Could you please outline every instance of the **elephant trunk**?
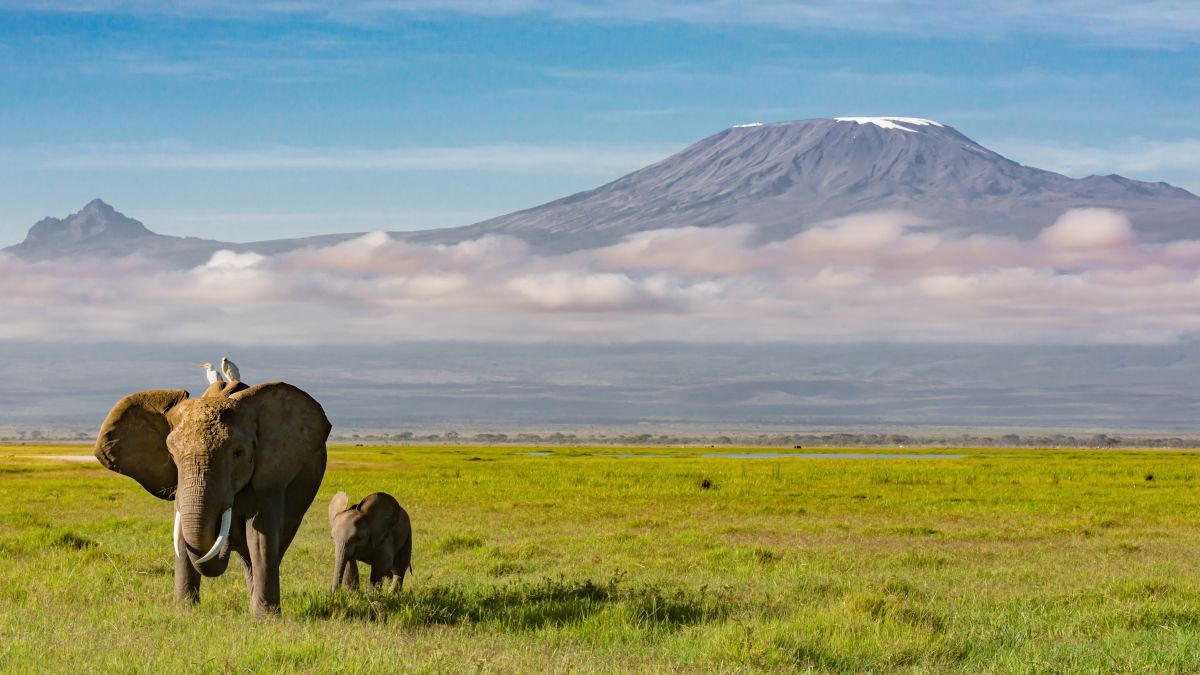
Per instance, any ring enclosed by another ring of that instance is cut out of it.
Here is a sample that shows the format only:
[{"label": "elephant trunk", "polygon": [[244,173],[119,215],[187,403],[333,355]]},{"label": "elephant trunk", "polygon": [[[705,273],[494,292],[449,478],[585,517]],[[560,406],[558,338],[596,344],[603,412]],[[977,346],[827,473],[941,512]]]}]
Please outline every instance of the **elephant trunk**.
[{"label": "elephant trunk", "polygon": [[335,593],[342,586],[346,569],[348,562],[345,545],[339,542],[335,546],[335,558],[334,571],[332,583],[332,589]]},{"label": "elephant trunk", "polygon": [[219,524],[215,518],[205,513],[192,513],[180,512],[181,530],[184,541],[189,549],[198,557],[208,553],[217,540]]},{"label": "elephant trunk", "polygon": [[228,540],[232,517],[231,506],[232,499],[222,499],[211,491],[183,488],[177,494],[176,502],[178,526],[181,541],[177,546],[177,552],[189,554],[196,569],[206,576],[218,576],[224,571],[228,561]]},{"label": "elephant trunk", "polygon": [[[203,563],[217,556],[223,549],[228,538],[232,517],[232,508],[225,510],[222,516],[219,532],[214,542],[206,554],[194,561],[198,564]],[[186,553],[184,542],[182,515],[176,510],[173,531],[173,547],[176,557],[183,557]],[[196,537],[197,527],[194,522],[188,528]]]},{"label": "elephant trunk", "polygon": [[232,509],[230,508],[223,511],[219,533],[214,543],[208,552],[202,557],[196,560],[197,565],[212,559],[222,552],[228,539],[229,532],[232,518]]},{"label": "elephant trunk", "polygon": [[229,560],[229,532],[232,520],[232,509],[226,509],[221,515],[219,524],[213,523],[210,518],[203,516],[190,516],[186,514],[179,514],[184,543],[181,549],[191,549],[192,565],[204,576],[213,577],[220,576],[226,570]]}]

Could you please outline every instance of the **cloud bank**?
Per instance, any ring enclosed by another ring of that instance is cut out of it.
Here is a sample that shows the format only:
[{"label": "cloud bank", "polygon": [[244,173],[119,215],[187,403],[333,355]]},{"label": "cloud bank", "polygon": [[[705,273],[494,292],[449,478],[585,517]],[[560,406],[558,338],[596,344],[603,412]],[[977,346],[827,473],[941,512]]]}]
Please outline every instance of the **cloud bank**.
[{"label": "cloud bank", "polygon": [[944,36],[948,35],[993,36],[1009,32],[1059,35],[1105,43],[1159,46],[1195,44],[1200,33],[1200,9],[1187,0],[1066,0],[1052,3],[1022,0],[1000,3],[983,0],[963,0],[952,4],[939,0],[844,0],[837,2],[774,0],[740,3],[718,0],[352,0],[334,3],[300,0],[284,2],[244,3],[227,0],[71,0],[5,0],[0,9],[26,11],[148,15],[249,20],[290,17],[309,20],[372,25],[398,18],[436,19],[451,16],[505,17],[537,16],[560,21],[618,23],[649,23],[666,22],[705,25],[746,25],[801,30],[831,30],[894,35]]},{"label": "cloud bank", "polygon": [[989,236],[954,237],[899,213],[875,213],[831,221],[786,240],[756,245],[754,225],[645,231],[606,247],[553,256],[538,255],[516,238],[490,236],[453,245],[419,245],[377,231],[338,245],[270,257],[221,251],[200,267],[175,271],[136,256],[113,262],[24,262],[0,255],[0,278],[6,291],[0,298],[0,339],[133,342],[216,341],[246,344],[383,344],[405,340],[588,341],[916,341],[998,343],[1163,343],[1200,335],[1200,241],[1142,242],[1121,213],[1100,209],[1070,210],[1031,240]]},{"label": "cloud bank", "polygon": [[452,147],[418,147],[375,149],[359,148],[312,148],[285,146],[221,150],[202,150],[176,144],[150,144],[146,145],[121,145],[78,148],[35,161],[37,168],[60,170],[149,170],[244,171],[280,170],[393,171],[431,170],[436,171],[533,172],[552,170],[557,172],[588,170],[627,170],[655,162],[678,150],[676,146],[575,144],[571,145],[501,144]]}]

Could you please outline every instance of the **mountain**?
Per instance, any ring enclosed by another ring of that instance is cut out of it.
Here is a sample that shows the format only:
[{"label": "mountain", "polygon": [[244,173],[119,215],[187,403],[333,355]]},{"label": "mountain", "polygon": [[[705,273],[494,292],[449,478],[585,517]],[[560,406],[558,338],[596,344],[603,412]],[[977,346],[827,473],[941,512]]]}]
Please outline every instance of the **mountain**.
[{"label": "mountain", "polygon": [[780,239],[832,218],[873,211],[903,211],[966,231],[1031,237],[1068,209],[1080,207],[1113,208],[1127,213],[1137,229],[1159,239],[1200,238],[1200,197],[1164,183],[1141,182],[1113,175],[1076,179],[1019,164],[982,146],[952,128],[927,119],[888,117],[819,119],[735,126],[709,137],[661,161],[602,186],[526,210],[465,227],[419,233],[411,238],[418,241],[451,242],[490,233],[515,235],[544,250],[562,251],[611,243],[628,234],[651,229],[687,226],[712,227],[749,222],[760,226],[764,239]]},{"label": "mountain", "polygon": [[35,224],[29,231],[24,241],[1,251],[29,261],[40,261],[61,258],[117,258],[136,253],[185,265],[201,264],[226,243],[190,237],[185,238],[156,234],[147,228],[139,221],[129,218],[101,200],[96,198],[74,214],[62,219],[47,217]]},{"label": "mountain", "polygon": [[179,237],[154,233],[141,222],[125,216],[100,199],[95,199],[73,214],[62,219],[47,217],[35,224],[29,231],[24,241],[0,251],[31,262],[67,258],[111,259],[137,254],[179,266],[196,266],[208,261],[216,251],[225,249],[240,252],[252,251],[267,254],[279,253],[306,246],[331,244],[356,236],[343,234],[297,239],[275,240],[244,244],[192,237]]},{"label": "mountain", "polygon": [[[1020,164],[991,151],[952,128],[930,120],[896,117],[818,119],[734,126],[702,140],[672,156],[599,187],[529,209],[462,227],[390,234],[397,238],[424,243],[453,243],[494,233],[519,237],[541,252],[556,253],[609,244],[638,231],[685,226],[716,227],[742,223],[758,224],[761,240],[783,239],[828,219],[876,211],[903,211],[952,230],[1029,238],[1070,208],[1097,207],[1123,211],[1146,239],[1200,238],[1200,197],[1165,183],[1142,182],[1114,175],[1077,179]],[[307,246],[330,245],[358,235],[346,234],[236,244],[205,239],[159,235],[97,200],[66,219],[47,218],[35,225],[23,243],[2,250],[27,260],[85,256],[111,258],[136,252],[181,265],[201,265],[218,249],[275,254]]]}]

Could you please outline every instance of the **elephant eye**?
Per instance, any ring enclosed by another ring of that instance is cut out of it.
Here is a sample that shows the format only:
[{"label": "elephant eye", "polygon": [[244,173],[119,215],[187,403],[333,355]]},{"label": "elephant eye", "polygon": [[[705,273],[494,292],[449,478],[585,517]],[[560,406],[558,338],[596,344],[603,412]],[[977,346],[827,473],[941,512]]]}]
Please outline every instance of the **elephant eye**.
[{"label": "elephant eye", "polygon": [[243,448],[239,448],[235,450],[234,449],[233,455],[235,458],[239,458],[243,456],[245,452]]}]

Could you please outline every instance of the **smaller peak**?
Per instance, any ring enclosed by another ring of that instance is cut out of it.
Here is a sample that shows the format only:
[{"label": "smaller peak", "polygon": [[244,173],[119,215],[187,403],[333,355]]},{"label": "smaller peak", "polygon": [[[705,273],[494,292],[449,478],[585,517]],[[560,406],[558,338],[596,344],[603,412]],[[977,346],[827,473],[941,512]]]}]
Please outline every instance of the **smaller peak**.
[{"label": "smaller peak", "polygon": [[119,214],[113,207],[102,200],[97,198],[90,201],[74,215],[79,216],[90,216],[111,217]]},{"label": "smaller peak", "polygon": [[42,219],[32,227],[26,237],[25,243],[38,246],[67,247],[113,238],[122,239],[141,237],[154,234],[141,223],[122,214],[100,199],[93,199],[77,212],[63,219],[51,218]]},{"label": "smaller peak", "polygon": [[941,123],[928,119],[908,117],[836,117],[834,121],[843,122],[850,122],[863,125],[872,124],[884,129],[893,129],[913,133],[918,131],[908,127],[915,126],[927,126],[944,127]]}]

